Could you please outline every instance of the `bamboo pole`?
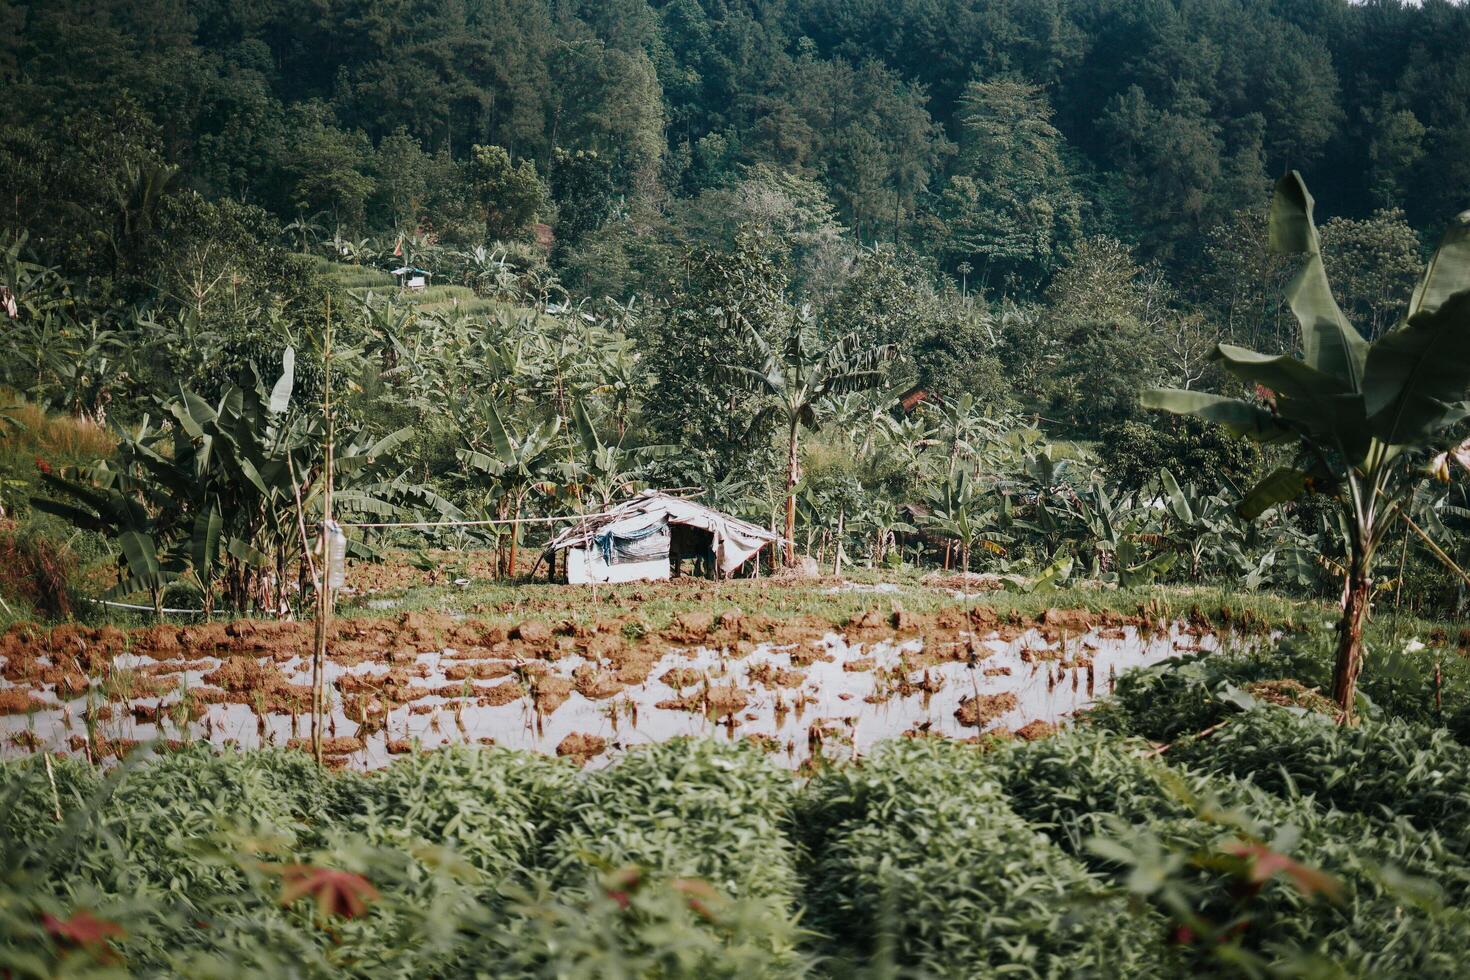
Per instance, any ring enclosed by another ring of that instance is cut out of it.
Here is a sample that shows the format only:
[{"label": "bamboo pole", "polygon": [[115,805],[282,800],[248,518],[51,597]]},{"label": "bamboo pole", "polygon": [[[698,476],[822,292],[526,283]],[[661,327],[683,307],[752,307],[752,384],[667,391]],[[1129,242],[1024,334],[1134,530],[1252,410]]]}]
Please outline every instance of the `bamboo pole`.
[{"label": "bamboo pole", "polygon": [[321,573],[318,583],[316,620],[312,666],[312,747],[314,757],[319,767],[323,762],[324,672],[329,618],[332,610],[331,597],[331,552],[328,527],[332,519],[334,448],[333,444],[334,432],[331,398],[332,329],[330,295],[326,302],[323,411],[326,422],[324,477],[325,482],[322,526],[319,540],[322,554]]}]

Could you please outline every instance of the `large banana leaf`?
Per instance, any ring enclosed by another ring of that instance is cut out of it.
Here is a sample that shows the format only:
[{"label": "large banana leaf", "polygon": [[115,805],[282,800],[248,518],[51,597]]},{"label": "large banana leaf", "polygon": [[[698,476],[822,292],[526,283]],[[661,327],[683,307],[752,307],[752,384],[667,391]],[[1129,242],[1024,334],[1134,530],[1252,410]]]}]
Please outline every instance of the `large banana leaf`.
[{"label": "large banana leaf", "polygon": [[1417,444],[1470,414],[1470,406],[1466,400],[1470,393],[1470,292],[1454,296],[1432,312],[1418,314],[1403,327],[1383,336],[1372,348],[1364,404],[1374,436],[1391,445]]},{"label": "large banana leaf", "polygon": [[1470,290],[1470,211],[1460,213],[1443,237],[1435,254],[1431,259],[1412,298],[1406,319],[1412,320],[1418,314],[1435,312],[1452,297]]},{"label": "large banana leaf", "polygon": [[1289,437],[1292,433],[1264,408],[1239,399],[1191,390],[1155,388],[1144,392],[1139,399],[1143,407],[1178,414],[1188,414],[1221,424],[1234,435],[1260,442],[1273,442]]},{"label": "large banana leaf", "polygon": [[1320,242],[1314,219],[1314,201],[1299,173],[1292,171],[1277,182],[1270,213],[1270,246],[1275,253],[1303,255],[1303,263],[1287,287],[1287,300],[1300,325],[1305,363],[1314,370],[1334,377],[1350,390],[1361,390],[1368,344],[1345,317],[1332,294],[1321,255]]},{"label": "large banana leaf", "polygon": [[1186,525],[1193,524],[1196,517],[1187,497],[1182,490],[1176,479],[1168,469],[1160,469],[1160,480],[1168,500],[1170,507],[1176,518]]},{"label": "large banana leaf", "polygon": [[220,550],[220,541],[223,525],[223,520],[217,504],[211,504],[207,511],[202,512],[196,517],[189,547],[190,558],[195,576],[203,588],[208,588],[208,583],[214,578],[214,570],[219,560]]},{"label": "large banana leaf", "polygon": [[162,570],[155,543],[152,536],[137,530],[128,530],[119,535],[119,543],[130,574],[133,578],[143,581],[155,579],[161,575]]},{"label": "large banana leaf", "polygon": [[1298,499],[1307,489],[1307,473],[1295,468],[1285,467],[1274,470],[1252,488],[1238,506],[1237,513],[1244,519],[1253,520],[1274,506]]}]

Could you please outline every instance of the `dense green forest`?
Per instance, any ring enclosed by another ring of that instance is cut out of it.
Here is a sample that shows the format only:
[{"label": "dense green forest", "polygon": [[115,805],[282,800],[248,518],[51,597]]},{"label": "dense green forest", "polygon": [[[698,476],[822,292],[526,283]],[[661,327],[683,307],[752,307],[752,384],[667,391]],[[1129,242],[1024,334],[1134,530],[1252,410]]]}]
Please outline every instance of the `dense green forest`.
[{"label": "dense green forest", "polygon": [[[190,580],[210,600],[214,559],[190,546],[196,520],[259,509],[238,497],[247,483],[278,511],[222,532],[237,607],[259,569],[300,558],[286,510],[323,444],[327,363],[336,357],[338,433],[374,464],[354,470],[358,507],[444,516],[567,512],[640,486],[702,487],[712,502],[785,530],[806,549],[901,561],[905,534],[944,540],[943,564],[1041,569],[1065,557],[1099,573],[1245,574],[1250,585],[1334,591],[1333,570],[1307,556],[1347,552],[1321,496],[1272,513],[1275,531],[1191,519],[1171,530],[1148,505],[1172,486],[1223,512],[1285,455],[1140,406],[1146,387],[1248,392],[1211,354],[1220,341],[1291,355],[1304,338],[1283,297],[1296,264],[1266,241],[1272,182],[1300,170],[1316,192],[1325,266],[1344,312],[1370,341],[1394,326],[1442,227],[1470,201],[1470,9],[1449,2],[1014,0],[719,2],[15,2],[0,5],[0,78],[13,111],[0,129],[0,240],[11,349],[0,378],[15,394],[0,507],[21,515],[46,479],[52,496],[110,484],[121,513],[81,522],[110,535],[139,531],[164,564],[126,563],[125,585]],[[198,407],[270,383],[295,353],[292,444],[276,443],[278,487],[228,467],[186,504],[151,467],[186,465],[173,441],[214,420]],[[1396,572],[1428,575],[1410,599],[1458,607],[1464,591],[1415,541]],[[100,430],[77,445],[53,445],[21,410],[61,414]],[[1420,504],[1439,531],[1462,516],[1443,491]],[[821,364],[798,404],[783,386]],[[429,278],[427,290],[404,290],[393,269]],[[125,440],[97,465],[117,424]],[[122,503],[144,495],[144,518]],[[756,367],[762,384],[732,383]]]},{"label": "dense green forest", "polygon": [[[1294,348],[1262,237],[1270,181],[1290,167],[1303,171],[1325,204],[1327,249],[1343,305],[1369,333],[1386,328],[1432,234],[1469,202],[1470,12],[1449,2],[1110,2],[1103,0],[728,3],[566,2],[7,3],[0,7],[0,79],[13,109],[0,134],[9,288],[20,293],[20,259],[54,272],[55,303],[27,280],[32,305],[120,328],[185,316],[228,325],[225,347],[267,340],[320,308],[297,268],[269,248],[334,238],[353,262],[405,240],[464,249],[495,245],[521,268],[552,273],[572,296],[658,306],[708,287],[690,278],[689,253],[706,249],[788,303],[811,303],[822,322],[902,345],[918,381],[936,393],[1053,415],[1081,435],[1116,434],[1138,414],[1129,394],[1140,378],[1198,382],[1211,343],[1225,335],[1284,351]],[[66,399],[95,413],[118,386],[78,367]],[[207,365],[167,363],[192,383]],[[762,240],[743,254],[735,242],[742,234]]]}]

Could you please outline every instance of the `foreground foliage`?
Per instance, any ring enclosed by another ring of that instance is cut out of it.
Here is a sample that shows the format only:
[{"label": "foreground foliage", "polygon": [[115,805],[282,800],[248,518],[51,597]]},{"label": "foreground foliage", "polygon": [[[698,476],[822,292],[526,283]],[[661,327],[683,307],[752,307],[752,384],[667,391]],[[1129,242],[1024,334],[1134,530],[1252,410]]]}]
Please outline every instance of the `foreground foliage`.
[{"label": "foreground foliage", "polygon": [[1304,706],[1268,704],[1268,692],[1297,691],[1283,677],[1326,678],[1328,650],[1289,649],[1189,660],[1125,676],[1095,723],[1039,742],[969,745],[926,738],[888,742],[866,759],[795,780],[750,744],[678,740],[630,754],[598,773],[522,752],[463,748],[412,756],[377,774],[325,773],[294,752],[211,753],[199,745],[98,772],[71,760],[36,757],[0,766],[1,965],[14,976],[101,975],[111,971],[221,976],[895,976],[1247,975],[1456,976],[1470,931],[1470,836],[1463,829],[1470,750],[1438,728],[1383,716],[1346,729]]}]

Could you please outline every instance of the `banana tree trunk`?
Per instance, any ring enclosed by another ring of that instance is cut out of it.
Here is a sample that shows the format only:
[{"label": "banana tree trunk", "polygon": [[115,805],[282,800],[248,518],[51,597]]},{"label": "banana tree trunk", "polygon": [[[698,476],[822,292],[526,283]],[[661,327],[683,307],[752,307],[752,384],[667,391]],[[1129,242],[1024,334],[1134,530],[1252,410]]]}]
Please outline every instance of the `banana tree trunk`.
[{"label": "banana tree trunk", "polygon": [[784,557],[786,565],[795,565],[795,538],[796,503],[795,490],[798,480],[799,465],[798,448],[798,421],[793,418],[790,424],[787,478],[787,488]]},{"label": "banana tree trunk", "polygon": [[518,553],[519,523],[518,523],[521,500],[518,494],[514,500],[512,507],[511,524],[511,536],[509,552],[508,578],[515,578]]},{"label": "banana tree trunk", "polygon": [[1364,624],[1371,604],[1371,580],[1367,570],[1367,562],[1358,546],[1354,542],[1342,615],[1338,627],[1338,642],[1333,678],[1333,698],[1339,706],[1343,723],[1351,723],[1356,693],[1357,680],[1362,666],[1362,637]]}]

